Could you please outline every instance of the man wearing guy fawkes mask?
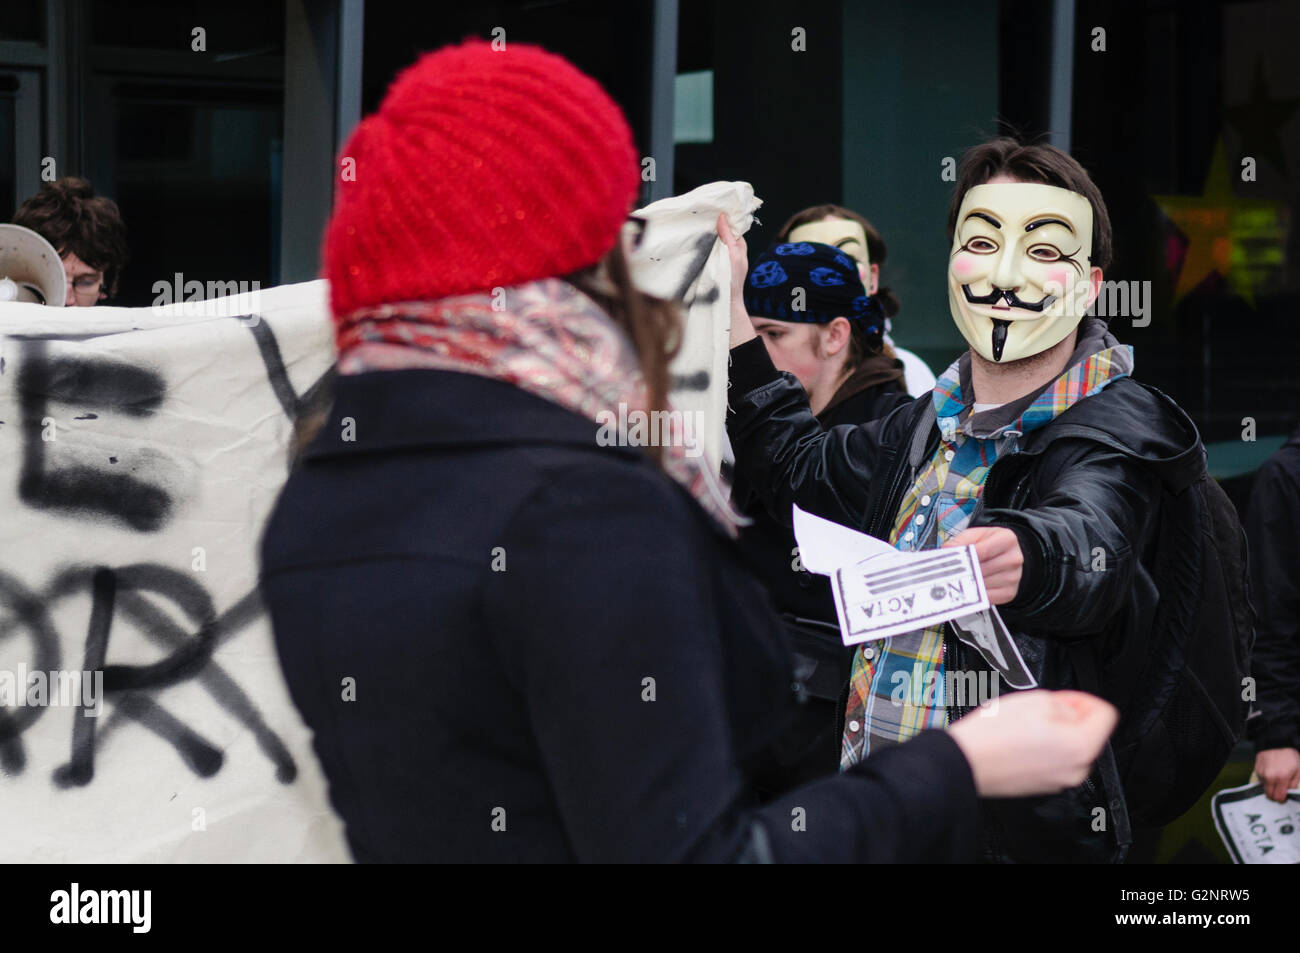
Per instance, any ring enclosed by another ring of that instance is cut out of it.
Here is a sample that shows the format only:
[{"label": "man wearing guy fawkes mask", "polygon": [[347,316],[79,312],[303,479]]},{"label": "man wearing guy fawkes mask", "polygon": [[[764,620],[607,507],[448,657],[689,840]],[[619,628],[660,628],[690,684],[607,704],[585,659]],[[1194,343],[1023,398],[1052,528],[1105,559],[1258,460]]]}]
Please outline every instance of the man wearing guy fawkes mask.
[{"label": "man wearing guy fawkes mask", "polygon": [[[1106,204],[1084,169],[1060,149],[1000,139],[976,147],[963,156],[950,214],[949,298],[953,319],[970,346],[928,394],[869,424],[820,429],[798,384],[775,371],[739,302],[733,299],[729,432],[739,475],[758,491],[772,516],[788,522],[793,504],[911,551],[947,545],[974,545],[988,592],[1030,674],[1045,689],[1075,685],[1067,639],[1091,636],[1107,649],[1141,642],[1159,599],[1144,554],[1153,535],[1161,479],[1186,479],[1204,461],[1194,424],[1171,400],[1132,380],[1133,348],[1120,344],[1102,321],[1084,315],[1097,296],[1112,244]],[[1004,686],[1018,683],[988,642],[940,625],[857,646],[847,692],[841,763],[852,766],[872,751],[957,719],[983,699],[944,698],[945,674],[998,671]],[[1095,807],[1109,807],[1099,773],[1084,785],[1060,794],[984,805],[980,859],[991,862],[1105,861],[1123,858],[1113,826],[1094,831]],[[735,272],[743,276],[744,244],[723,228]],[[1105,572],[1090,572],[1090,560],[1099,551],[1109,556]],[[1086,444],[1076,438],[1082,429],[1105,438]],[[917,679],[938,691],[917,690]]]}]

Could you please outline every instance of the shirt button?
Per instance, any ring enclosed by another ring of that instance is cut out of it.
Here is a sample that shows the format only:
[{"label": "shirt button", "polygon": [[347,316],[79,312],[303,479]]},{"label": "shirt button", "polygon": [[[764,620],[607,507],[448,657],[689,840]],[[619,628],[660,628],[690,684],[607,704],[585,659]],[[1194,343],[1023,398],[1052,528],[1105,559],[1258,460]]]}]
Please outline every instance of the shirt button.
[{"label": "shirt button", "polygon": [[856,720],[851,720],[848,725],[849,730],[851,733],[855,733],[859,730],[860,726],[859,722]]},{"label": "shirt button", "polygon": [[871,660],[874,656],[874,650],[870,647],[865,647],[862,651],[862,655],[864,659]]},{"label": "shirt button", "polygon": [[917,515],[915,518],[915,523],[918,525],[923,525],[925,520],[924,515]]},{"label": "shirt button", "polygon": [[914,533],[909,530],[904,536],[904,541],[911,542],[914,538]]},{"label": "shirt button", "polygon": [[927,494],[922,497],[920,502],[922,506],[928,506],[931,502],[931,497]]},{"label": "shirt button", "polygon": [[946,461],[952,461],[955,455],[953,450],[949,449],[950,450],[946,450],[944,456]]}]

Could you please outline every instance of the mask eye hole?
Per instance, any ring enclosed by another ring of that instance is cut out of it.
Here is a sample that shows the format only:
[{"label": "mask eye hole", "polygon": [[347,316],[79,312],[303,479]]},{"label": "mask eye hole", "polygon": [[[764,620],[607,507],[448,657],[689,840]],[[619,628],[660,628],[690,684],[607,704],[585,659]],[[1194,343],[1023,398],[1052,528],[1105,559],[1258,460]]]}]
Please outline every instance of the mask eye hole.
[{"label": "mask eye hole", "polygon": [[1044,244],[1032,246],[1028,250],[1028,254],[1032,259],[1042,262],[1051,262],[1060,260],[1062,256],[1059,250],[1053,246]]},{"label": "mask eye hole", "polygon": [[965,243],[963,250],[977,254],[990,254],[997,251],[998,247],[996,243],[985,237],[976,236],[972,238]]}]

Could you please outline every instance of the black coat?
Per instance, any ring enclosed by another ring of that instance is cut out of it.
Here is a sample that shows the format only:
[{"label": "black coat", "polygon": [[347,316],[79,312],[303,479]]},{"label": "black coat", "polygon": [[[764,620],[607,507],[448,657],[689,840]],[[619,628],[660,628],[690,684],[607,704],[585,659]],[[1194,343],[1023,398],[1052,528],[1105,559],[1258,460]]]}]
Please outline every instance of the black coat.
[{"label": "black coat", "polygon": [[1262,466],[1256,478],[1247,514],[1246,528],[1250,549],[1251,590],[1258,616],[1252,664],[1257,690],[1256,712],[1246,724],[1258,750],[1289,747],[1300,748],[1300,540],[1300,430],[1296,431],[1278,452]]},{"label": "black coat", "polygon": [[[1137,670],[1147,648],[1158,595],[1146,557],[1153,534],[1161,480],[1178,487],[1190,483],[1203,467],[1204,451],[1192,422],[1168,397],[1129,378],[1120,378],[1029,434],[1021,451],[998,459],[987,475],[971,526],[1002,525],[1016,532],[1025,559],[1017,598],[999,609],[1032,673],[1043,688],[1077,687],[1066,639],[1094,638],[1106,670]],[[788,519],[793,505],[887,540],[904,495],[939,443],[928,396],[901,406],[881,420],[823,430],[809,410],[805,393],[792,376],[777,373],[759,340],[732,349],[729,432],[738,472],[759,490],[771,514]],[[1079,787],[1050,797],[986,802],[981,851],[985,860],[1109,859],[1115,845],[1092,830],[1093,808],[1104,806],[1097,777]],[[989,666],[949,635],[944,654],[952,670],[981,672]],[[1090,572],[1090,556],[1098,546],[1108,555],[1107,572]],[[1122,710],[1126,699],[1111,698]]]},{"label": "black coat", "polygon": [[[843,645],[829,579],[809,572],[796,562],[796,543],[792,529],[772,516],[764,507],[760,494],[738,474],[732,497],[738,508],[752,522],[740,532],[739,546],[748,567],[762,582],[783,620],[792,643],[799,680],[805,685],[807,697],[799,714],[773,745],[774,770],[769,780],[776,789],[789,788],[839,768],[845,687],[851,669],[852,649]],[[850,379],[817,418],[822,427],[863,423],[883,416],[896,407],[911,400],[903,386],[901,363],[880,356],[874,363],[898,371],[893,378],[877,372],[869,386],[861,386],[860,375]]]},{"label": "black coat", "polygon": [[408,370],[340,377],[331,415],[284,489],[264,535],[262,584],[289,690],[307,723],[355,857],[363,861],[944,861],[972,857],[977,802],[969,767],[948,734],[936,731],[759,808],[753,792],[766,766],[765,747],[792,711],[790,664],[783,633],[757,583],[740,566],[733,543],[638,449],[597,446],[597,424],[504,383],[448,371]]},{"label": "black coat", "polygon": [[[733,497],[740,511],[754,522],[742,530],[740,541],[742,552],[754,572],[766,586],[779,612],[836,625],[837,618],[828,578],[795,568],[795,539],[787,521],[779,521],[768,513],[757,490],[746,481],[743,473],[736,473]],[[900,381],[889,381],[854,393],[818,414],[817,419],[823,428],[846,424],[859,424],[882,417],[899,405],[912,401]]]}]

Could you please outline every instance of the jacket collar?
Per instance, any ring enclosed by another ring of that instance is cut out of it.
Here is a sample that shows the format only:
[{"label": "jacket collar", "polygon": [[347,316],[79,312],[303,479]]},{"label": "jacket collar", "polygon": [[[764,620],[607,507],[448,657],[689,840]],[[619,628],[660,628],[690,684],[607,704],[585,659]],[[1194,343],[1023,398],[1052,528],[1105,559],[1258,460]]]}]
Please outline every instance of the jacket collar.
[{"label": "jacket collar", "polygon": [[334,383],[334,401],[326,422],[303,454],[308,459],[418,447],[465,447],[518,444],[559,444],[644,458],[638,447],[601,446],[597,440],[598,424],[544,399],[497,380],[466,373],[427,369],[406,369],[337,376]]},{"label": "jacket collar", "polygon": [[941,430],[948,436],[960,429],[976,437],[992,436],[1008,428],[1022,434],[1038,428],[1075,403],[1098,392],[1114,380],[1132,374],[1133,348],[1120,344],[1102,320],[1086,316],[1078,327],[1075,347],[1062,373],[1033,392],[979,414],[972,414],[973,394],[970,350],[964,352],[940,377],[932,393]]},{"label": "jacket collar", "polygon": [[[1107,385],[1084,399],[1077,400],[1048,422],[1027,434],[1021,452],[1032,455],[1042,452],[1052,441],[1064,438],[1086,439],[1152,466],[1162,479],[1175,490],[1190,484],[1204,472],[1205,451],[1194,422],[1171,398],[1149,385],[1141,384],[1127,374],[1108,380]],[[942,377],[934,393],[915,418],[926,436],[913,432],[909,458],[914,468],[932,450],[940,430],[937,419],[939,405],[949,413],[962,414],[969,406],[958,391],[969,393],[969,352],[965,354],[944,373],[955,395],[937,395],[944,383]],[[1080,325],[1079,340],[1069,362],[1072,366],[1102,349],[1122,347],[1102,320],[1087,317]],[[1016,416],[1024,412],[1047,388],[1013,402]],[[949,406],[942,403],[951,397]]]}]

